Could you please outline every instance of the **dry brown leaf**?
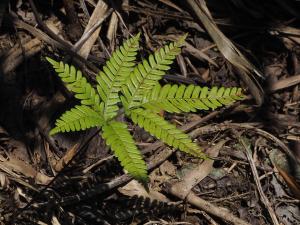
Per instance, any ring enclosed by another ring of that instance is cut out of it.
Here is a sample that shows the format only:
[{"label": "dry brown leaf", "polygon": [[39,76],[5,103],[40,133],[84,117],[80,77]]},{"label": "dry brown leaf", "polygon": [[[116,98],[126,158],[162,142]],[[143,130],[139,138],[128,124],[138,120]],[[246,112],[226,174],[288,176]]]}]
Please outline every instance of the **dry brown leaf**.
[{"label": "dry brown leaf", "polygon": [[111,49],[113,50],[115,49],[116,39],[118,24],[119,20],[117,15],[116,12],[113,12],[110,19],[108,29],[107,34],[106,36],[110,43]]},{"label": "dry brown leaf", "polygon": [[212,17],[206,5],[204,0],[197,1],[193,0],[187,0],[188,3],[209,34],[217,46],[219,50],[226,59],[233,65],[238,69],[239,69],[241,78],[246,84],[248,86],[251,93],[254,97],[258,105],[261,105],[263,102],[263,90],[253,75],[253,73],[260,77],[264,77],[262,75],[245,57],[234,45],[220,30],[217,26]]},{"label": "dry brown leaf", "polygon": [[124,195],[132,197],[136,195],[138,196],[142,196],[146,198],[150,198],[152,200],[157,200],[165,202],[169,202],[169,199],[164,195],[157,191],[150,189],[149,192],[146,191],[143,185],[142,185],[138,182],[135,180],[133,180],[129,182],[129,183],[122,187],[118,188],[118,191]]},{"label": "dry brown leaf", "polygon": [[14,172],[22,174],[27,177],[29,177],[35,179],[36,183],[45,185],[49,183],[52,179],[52,178],[35,170],[32,166],[23,161],[16,158],[12,156],[9,156],[9,159],[4,159],[6,158],[2,157],[0,159],[1,170],[3,166],[3,168],[7,173],[7,171],[11,171],[10,174],[13,174]]},{"label": "dry brown leaf", "polygon": [[[206,159],[205,161],[194,168],[187,172],[183,178],[178,182],[172,185],[171,190],[175,190],[182,196],[179,198],[184,199],[190,193],[191,189],[207,176],[211,171],[213,168],[213,163],[214,161],[210,159]],[[216,157],[219,153],[220,149],[222,148],[226,141],[222,140],[214,146],[208,150],[207,154],[211,157]]]},{"label": "dry brown leaf", "polygon": [[[102,17],[104,17],[107,12],[108,8],[108,5],[104,2],[106,1],[99,0],[92,14],[87,26],[85,28],[84,33],[88,32]],[[99,35],[101,29],[101,25],[91,36],[82,46],[79,51],[79,54],[86,59],[88,56],[92,47],[96,40]]]},{"label": "dry brown leaf", "polygon": [[133,180],[129,182],[129,183],[122,187],[118,188],[118,191],[124,195],[128,196],[132,196],[136,195],[140,196],[149,197],[149,195],[147,191],[145,189],[140,183],[135,180]]},{"label": "dry brown leaf", "polygon": [[160,165],[159,169],[162,175],[163,176],[172,177],[176,177],[176,168],[170,161],[166,160],[162,165]]},{"label": "dry brown leaf", "polygon": [[65,166],[66,165],[71,161],[76,154],[79,148],[78,149],[79,145],[80,144],[75,144],[72,148],[68,149],[66,153],[56,164],[54,168],[56,172],[58,172],[62,170]]},{"label": "dry brown leaf", "polygon": [[292,177],[284,170],[277,166],[276,167],[280,174],[283,178],[287,184],[294,194],[296,198],[300,200],[300,186],[293,177]]},{"label": "dry brown leaf", "polygon": [[294,75],[296,76],[291,76],[287,78],[279,80],[271,84],[269,89],[272,93],[273,92],[286,88],[296,85],[300,83],[300,75]]}]

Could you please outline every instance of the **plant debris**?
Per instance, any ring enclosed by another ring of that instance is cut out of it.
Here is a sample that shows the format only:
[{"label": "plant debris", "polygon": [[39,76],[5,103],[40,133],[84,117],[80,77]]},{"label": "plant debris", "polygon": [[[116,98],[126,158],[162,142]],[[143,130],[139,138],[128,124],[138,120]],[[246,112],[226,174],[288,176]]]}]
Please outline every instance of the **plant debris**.
[{"label": "plant debris", "polygon": [[[300,103],[300,23],[299,19],[300,1],[242,0],[219,1],[191,0],[184,1],[174,0],[124,0],[120,1],[84,0],[45,1],[35,0],[8,1],[0,2],[0,210],[0,224],[53,224],[57,225],[90,224],[128,224],[163,225],[172,224],[250,224],[255,225],[276,224],[295,225],[300,223],[300,123],[299,119]],[[141,38],[138,61],[142,60],[155,50],[188,33],[185,45],[170,72],[163,77],[162,84],[191,84],[203,86],[242,87],[248,95],[245,100],[212,112],[202,111],[191,113],[170,114],[164,111],[158,113],[185,132],[211,156],[208,160],[202,161],[164,145],[142,129],[128,123],[128,127],[149,168],[149,184],[144,186],[134,181],[121,167],[95,129],[87,131],[50,136],[49,132],[58,116],[78,103],[53,72],[46,60],[48,56],[73,65],[82,70],[89,82],[96,84],[95,77],[113,51],[125,40],[140,32]]]}]

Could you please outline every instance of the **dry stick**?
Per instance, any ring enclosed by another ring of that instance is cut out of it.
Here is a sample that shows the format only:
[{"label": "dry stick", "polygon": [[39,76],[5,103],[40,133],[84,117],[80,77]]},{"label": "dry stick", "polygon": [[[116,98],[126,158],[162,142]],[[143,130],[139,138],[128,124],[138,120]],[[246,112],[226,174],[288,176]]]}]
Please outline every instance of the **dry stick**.
[{"label": "dry stick", "polygon": [[[47,186],[40,191],[39,194],[41,194],[49,187],[61,176],[68,166],[69,165],[70,165],[74,158],[81,153],[81,150],[85,148],[88,144],[100,131],[99,129],[96,131],[89,137],[87,139],[80,147],[77,152],[74,156],[65,166],[50,182]],[[25,210],[27,209],[35,202],[37,195],[35,195],[27,204],[26,206],[21,209],[19,215]]]},{"label": "dry stick", "polygon": [[[129,174],[125,174],[121,176],[116,178],[109,182],[97,185],[91,188],[86,191],[79,192],[78,194],[66,197],[63,198],[58,204],[62,206],[70,205],[82,200],[85,200],[93,197],[97,195],[102,194],[110,190],[120,186],[132,180],[133,179]],[[166,148],[160,152],[148,165],[148,170],[152,170],[163,163],[163,162],[171,156],[174,151],[175,150],[169,149],[171,148]]]},{"label": "dry stick", "polygon": [[237,217],[231,213],[230,213],[226,210],[220,207],[218,207],[205,200],[198,197],[195,193],[191,192],[190,193],[186,198],[186,201],[195,206],[217,217],[221,218],[226,221],[230,222],[236,225],[252,225]]},{"label": "dry stick", "polygon": [[57,35],[50,29],[48,27],[43,21],[39,15],[39,14],[35,5],[33,1],[34,0],[29,0],[30,5],[34,14],[35,18],[37,22],[48,35],[53,39],[60,43],[65,47],[71,48],[73,46],[67,42],[66,41],[62,39]]},{"label": "dry stick", "polygon": [[90,18],[90,15],[88,11],[87,7],[85,3],[85,0],[80,0],[80,5],[86,17],[86,18]]},{"label": "dry stick", "polygon": [[227,109],[236,107],[236,106],[240,105],[240,102],[236,102],[219,110],[214,111],[209,114],[206,116],[197,120],[184,125],[179,129],[182,129],[184,131],[190,131],[197,126],[198,126],[202,123],[206,122],[219,115],[224,113]]},{"label": "dry stick", "polygon": [[[226,210],[220,208],[200,198],[194,194],[191,190],[194,186],[202,180],[212,167],[213,160],[208,159],[201,164],[197,167],[189,171],[184,178],[179,181],[172,184],[166,184],[166,191],[179,198],[183,200],[186,199],[190,203],[194,205],[211,214],[223,219],[223,220],[228,221],[234,224],[239,224],[248,225],[248,223],[238,218],[231,213]],[[216,156],[226,141],[222,140],[211,149],[212,156]]]},{"label": "dry stick", "polygon": [[99,20],[88,30],[82,36],[79,41],[78,40],[72,48],[72,50],[76,52],[77,51],[81,48],[97,29],[101,26],[103,22],[113,11],[112,7],[111,9],[108,10],[104,16]]},{"label": "dry stick", "polygon": [[273,92],[286,88],[296,85],[300,83],[300,75],[293,75],[295,76],[291,76],[287,78],[279,80],[270,85],[269,91],[272,93]]},{"label": "dry stick", "polygon": [[259,176],[257,171],[256,168],[254,161],[252,157],[251,149],[248,147],[241,136],[239,139],[238,137],[239,142],[242,144],[245,149],[246,154],[249,162],[256,185],[262,202],[264,204],[268,211],[274,225],[279,225],[279,223],[274,210],[272,207],[272,206],[268,199],[264,193],[262,188],[260,182]]},{"label": "dry stick", "polygon": [[[255,127],[249,123],[224,123],[222,124],[214,125],[214,127],[212,127],[205,131],[211,132],[216,131],[220,131],[230,129],[241,129],[252,130],[256,132],[267,139],[269,139],[276,143],[287,155],[298,163],[300,164],[300,159],[297,158],[291,151],[283,142],[273,135],[259,128]],[[195,135],[202,134],[202,128],[199,128],[195,130],[190,134]],[[254,123],[255,126],[258,123]]]},{"label": "dry stick", "polygon": [[[84,33],[85,33],[91,29],[94,25],[95,24],[106,14],[108,10],[108,6],[103,0],[99,0],[91,16],[87,26],[86,27]],[[95,31],[79,50],[79,54],[84,58],[87,58],[92,47],[96,40],[99,35],[100,31],[100,27],[98,27]]]},{"label": "dry stick", "polygon": [[227,129],[230,128],[234,127],[235,128],[241,128],[246,129],[253,130],[264,137],[273,141],[280,147],[281,147],[284,152],[291,158],[295,160],[296,162],[300,164],[300,159],[296,157],[295,156],[291,151],[283,142],[273,135],[259,128],[254,127],[248,124],[243,124],[233,123],[229,123],[231,124],[227,124],[221,125],[227,127]]},{"label": "dry stick", "polygon": [[102,158],[89,166],[82,171],[83,173],[84,174],[85,174],[97,166],[101,165],[103,163],[113,159],[114,157],[114,155],[111,155],[104,158]]},{"label": "dry stick", "polygon": [[24,22],[19,19],[13,13],[9,14],[11,15],[13,19],[13,23],[19,28],[24,29],[26,30],[39,39],[44,41],[50,45],[54,46],[65,51],[74,57],[81,61],[95,72],[97,73],[99,71],[97,67],[96,67],[91,63],[76,53],[77,52],[72,51],[72,47],[69,47],[62,44],[61,42],[57,41],[49,36],[45,33],[38,29]]}]

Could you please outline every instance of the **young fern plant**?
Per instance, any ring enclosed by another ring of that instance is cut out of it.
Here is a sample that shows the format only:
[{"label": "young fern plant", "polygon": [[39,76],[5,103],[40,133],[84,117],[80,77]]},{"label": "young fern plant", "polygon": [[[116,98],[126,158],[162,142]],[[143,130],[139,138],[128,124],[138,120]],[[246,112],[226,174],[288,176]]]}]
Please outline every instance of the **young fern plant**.
[{"label": "young fern plant", "polygon": [[75,93],[75,97],[80,100],[80,104],[65,113],[57,120],[54,128],[50,131],[51,135],[61,132],[79,131],[94,127],[100,127],[102,130],[101,134],[125,170],[136,179],[142,182],[147,182],[148,178],[146,164],[130,133],[127,128],[127,124],[116,119],[120,110],[119,106],[122,105],[126,116],[139,126],[143,128],[152,135],[170,146],[197,157],[206,158],[199,146],[191,140],[189,136],[158,114],[162,110],[172,113],[191,112],[198,110],[207,110],[230,104],[237,100],[243,99],[241,88],[232,88],[216,87],[210,88],[191,85],[160,85],[159,81],[169,69],[175,58],[181,51],[181,47],[184,43],[186,35],[156,51],[145,60],[136,65],[136,57],[139,46],[140,33],[123,43],[112,55],[96,78],[98,84],[95,89],[87,81],[80,71],[73,66],[47,58],[68,89]]}]

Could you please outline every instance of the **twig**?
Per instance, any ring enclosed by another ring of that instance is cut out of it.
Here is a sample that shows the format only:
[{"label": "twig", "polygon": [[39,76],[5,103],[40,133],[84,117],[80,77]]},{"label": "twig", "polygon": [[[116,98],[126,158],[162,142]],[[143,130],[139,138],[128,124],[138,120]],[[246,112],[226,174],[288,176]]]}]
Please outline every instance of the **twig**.
[{"label": "twig", "polygon": [[99,69],[93,65],[93,64],[82,57],[72,50],[72,46],[70,47],[66,46],[52,38],[45,33],[38,29],[24,22],[17,18],[17,17],[12,11],[10,14],[12,18],[14,24],[19,28],[25,29],[26,30],[39,39],[44,41],[50,45],[54,46],[65,51],[73,57],[76,58],[82,62],[90,68],[93,72],[98,73]]},{"label": "twig", "polygon": [[[194,192],[190,192],[186,198],[185,200],[189,203],[217,217],[234,224],[235,225],[252,225],[237,217],[231,213],[226,210],[215,205],[197,196]],[[168,192],[179,198],[181,196],[179,192],[173,189],[173,191],[170,189],[165,190],[168,191],[172,191],[172,192]]]},{"label": "twig", "polygon": [[[43,194],[46,189],[50,187],[57,179],[63,175],[65,171],[68,167],[68,166],[76,156],[78,156],[81,152],[88,144],[99,132],[99,130],[98,130],[95,132],[85,140],[85,141],[80,147],[77,152],[73,157],[65,166],[49,183],[49,184],[42,189],[39,194]],[[20,208],[19,215],[24,211],[30,207],[35,201],[38,195],[34,195],[30,202],[28,202],[26,206],[21,209]]]},{"label": "twig", "polygon": [[[219,131],[230,129],[248,130],[252,130],[255,132],[268,139],[271,140],[277,144],[287,155],[298,163],[300,164],[300,159],[296,157],[295,156],[287,146],[279,139],[273,135],[267,132],[248,123],[224,123],[222,124],[218,124],[211,128],[211,133],[212,131],[212,130]],[[201,128],[195,130],[191,133],[194,135],[201,133]]]},{"label": "twig", "polygon": [[264,193],[260,183],[260,179],[253,159],[250,147],[246,145],[246,144],[242,137],[238,138],[238,139],[241,144],[242,144],[245,149],[246,154],[249,162],[256,185],[262,202],[264,204],[268,211],[274,225],[279,225],[279,223],[274,210],[271,205],[271,204],[268,199]]},{"label": "twig", "polygon": [[[108,6],[103,0],[99,0],[92,14],[87,26],[86,27],[84,33],[88,32],[102,17],[104,17],[108,10]],[[84,44],[81,48],[80,47],[79,53],[83,58],[87,58],[92,47],[96,40],[99,35],[100,31],[100,27],[97,27],[94,32]]]},{"label": "twig", "polygon": [[113,10],[112,8],[108,10],[105,15],[92,26],[88,31],[83,34],[79,41],[77,41],[75,45],[72,48],[73,51],[77,52],[91,36],[101,25],[106,18],[113,12]]},{"label": "twig", "polygon": [[190,131],[197,126],[198,126],[203,123],[208,121],[217,116],[224,113],[227,109],[236,107],[237,106],[241,103],[240,102],[236,102],[219,110],[214,111],[204,117],[199,119],[199,120],[194,121],[182,126],[181,129],[185,131]]},{"label": "twig", "polygon": [[67,47],[71,48],[73,46],[67,42],[66,41],[62,39],[57,35],[50,29],[48,27],[43,21],[39,15],[39,14],[35,5],[33,1],[34,0],[29,0],[30,5],[34,14],[35,18],[37,22],[48,35],[55,40],[60,43],[65,47]]},{"label": "twig", "polygon": [[[133,178],[128,174],[126,174],[116,178],[109,182],[101,184],[99,184],[91,188],[86,191],[79,192],[78,194],[70,196],[64,197],[58,204],[62,206],[70,205],[82,200],[86,200],[93,197],[106,192],[122,185],[132,180]],[[151,170],[162,164],[165,160],[171,156],[174,151],[167,147],[158,154],[148,165],[148,170]]]},{"label": "twig", "polygon": [[300,76],[299,74],[297,75],[291,76],[287,78],[279,80],[278,81],[271,84],[269,88],[269,91],[270,93],[275,92],[282,89],[290,87],[296,85],[300,83]]}]

